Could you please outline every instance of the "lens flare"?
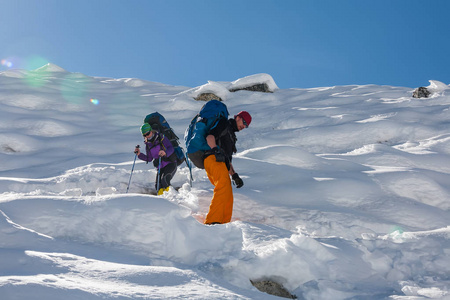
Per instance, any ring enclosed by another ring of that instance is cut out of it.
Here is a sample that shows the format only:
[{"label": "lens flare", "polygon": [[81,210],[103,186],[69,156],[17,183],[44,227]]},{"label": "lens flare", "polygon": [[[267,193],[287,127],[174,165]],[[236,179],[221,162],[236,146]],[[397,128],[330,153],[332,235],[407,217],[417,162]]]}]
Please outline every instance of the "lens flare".
[{"label": "lens flare", "polygon": [[12,68],[13,66],[13,65],[12,61],[11,61],[7,59],[2,59],[1,61],[1,65],[6,66],[8,68]]},{"label": "lens flare", "polygon": [[75,105],[82,105],[86,103],[90,98],[88,97],[92,95],[88,93],[89,86],[87,82],[83,80],[76,74],[68,73],[61,82],[60,88],[61,94],[66,102]]},{"label": "lens flare", "polygon": [[399,226],[395,225],[397,226],[393,226],[390,231],[390,234],[396,233],[401,234],[404,232],[403,228]]},{"label": "lens flare", "polygon": [[34,70],[40,68],[45,65],[49,63],[50,62],[46,59],[38,55],[33,55],[26,58],[24,64],[25,62],[25,69],[30,70]]},{"label": "lens flare", "polygon": [[90,101],[92,103],[95,105],[98,105],[99,104],[99,100],[94,98],[91,98]]}]

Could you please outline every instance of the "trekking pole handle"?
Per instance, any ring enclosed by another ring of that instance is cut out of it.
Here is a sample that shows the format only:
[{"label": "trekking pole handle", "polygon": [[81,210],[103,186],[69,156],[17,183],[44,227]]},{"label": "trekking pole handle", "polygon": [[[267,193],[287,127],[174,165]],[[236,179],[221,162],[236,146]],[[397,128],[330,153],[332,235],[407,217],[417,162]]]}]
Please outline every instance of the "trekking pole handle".
[{"label": "trekking pole handle", "polygon": [[[139,143],[136,147],[136,148],[140,148],[140,147]],[[137,151],[133,152],[136,154],[137,154]]]}]

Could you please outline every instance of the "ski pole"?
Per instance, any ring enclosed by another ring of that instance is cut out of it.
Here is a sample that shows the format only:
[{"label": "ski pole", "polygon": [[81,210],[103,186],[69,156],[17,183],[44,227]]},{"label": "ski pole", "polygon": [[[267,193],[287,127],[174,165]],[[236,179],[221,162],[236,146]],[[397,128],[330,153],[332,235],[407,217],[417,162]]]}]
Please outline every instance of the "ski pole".
[{"label": "ski pole", "polygon": [[191,163],[189,159],[187,154],[183,152],[185,156],[186,163],[189,169],[190,174],[189,179],[190,187],[192,187],[193,176],[192,175],[192,168]]},{"label": "ski pole", "polygon": [[157,175],[157,187],[156,191],[158,194],[160,183],[160,176],[161,160],[161,155],[159,158],[158,172]]},{"label": "ski pole", "polygon": [[[135,163],[137,156],[137,151],[135,151],[135,156],[131,172],[128,185],[127,188],[126,193],[128,193],[129,188],[131,180],[132,175],[134,170]],[[139,144],[138,146],[137,144],[136,148],[140,148]]]}]

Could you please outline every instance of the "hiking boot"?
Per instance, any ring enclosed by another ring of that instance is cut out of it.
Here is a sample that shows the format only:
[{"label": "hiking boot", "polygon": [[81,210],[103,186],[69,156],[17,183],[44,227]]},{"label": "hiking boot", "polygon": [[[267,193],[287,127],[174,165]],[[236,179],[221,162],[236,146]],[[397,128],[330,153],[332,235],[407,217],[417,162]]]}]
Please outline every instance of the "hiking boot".
[{"label": "hiking boot", "polygon": [[158,196],[162,195],[164,192],[168,192],[170,188],[171,187],[166,187],[168,188],[160,188],[157,193]]}]

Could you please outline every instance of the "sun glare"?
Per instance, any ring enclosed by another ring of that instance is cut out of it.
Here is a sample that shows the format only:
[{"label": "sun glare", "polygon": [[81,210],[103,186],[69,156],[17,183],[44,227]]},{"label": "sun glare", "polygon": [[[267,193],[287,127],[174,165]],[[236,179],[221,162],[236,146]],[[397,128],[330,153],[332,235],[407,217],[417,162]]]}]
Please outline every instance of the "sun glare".
[{"label": "sun glare", "polygon": [[2,65],[8,68],[12,68],[13,67],[13,63],[10,60],[6,59],[2,59],[1,61],[1,65]]}]

